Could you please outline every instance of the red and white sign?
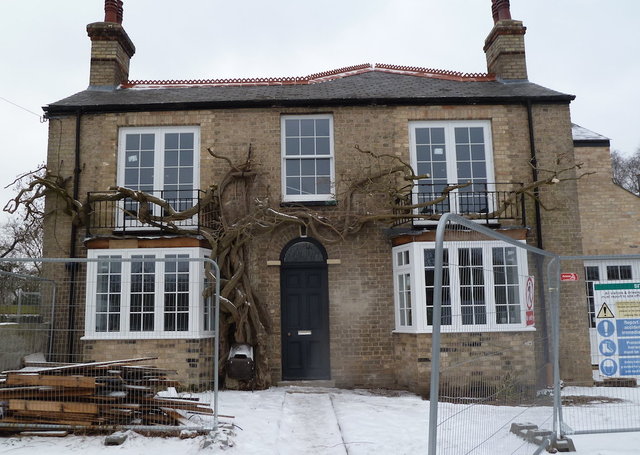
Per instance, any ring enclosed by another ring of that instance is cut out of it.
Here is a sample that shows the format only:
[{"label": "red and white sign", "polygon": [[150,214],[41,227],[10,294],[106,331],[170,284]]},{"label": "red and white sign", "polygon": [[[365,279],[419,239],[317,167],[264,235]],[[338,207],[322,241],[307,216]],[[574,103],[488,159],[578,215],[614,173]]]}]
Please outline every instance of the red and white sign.
[{"label": "red and white sign", "polygon": [[535,325],[534,307],[535,285],[534,287],[535,281],[533,276],[529,276],[527,279],[525,292],[526,314],[525,312],[526,320],[526,325],[531,326]]},{"label": "red and white sign", "polygon": [[579,278],[577,273],[561,273],[560,276],[560,280],[563,281],[577,281],[580,279]]}]

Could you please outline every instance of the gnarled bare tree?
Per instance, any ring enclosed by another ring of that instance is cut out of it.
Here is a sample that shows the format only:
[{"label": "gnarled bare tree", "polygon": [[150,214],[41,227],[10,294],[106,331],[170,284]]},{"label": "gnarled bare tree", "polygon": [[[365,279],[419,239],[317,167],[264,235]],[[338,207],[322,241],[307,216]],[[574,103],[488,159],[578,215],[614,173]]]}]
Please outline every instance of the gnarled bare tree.
[{"label": "gnarled bare tree", "polygon": [[[5,212],[14,213],[21,207],[29,214],[42,213],[35,205],[47,194],[56,195],[63,200],[64,212],[73,217],[75,223],[86,224],[94,203],[101,201],[133,200],[137,202],[137,210],[124,212],[142,223],[176,234],[191,235],[192,231],[184,230],[179,222],[205,212],[207,220],[199,231],[211,245],[212,253],[221,270],[221,311],[220,342],[221,363],[232,343],[249,343],[257,348],[256,376],[247,387],[264,388],[270,385],[268,350],[268,337],[272,330],[268,313],[259,293],[255,290],[248,270],[249,248],[251,240],[274,232],[287,225],[303,226],[309,234],[324,243],[340,242],[371,224],[390,225],[415,218],[436,220],[441,216],[425,209],[445,201],[451,192],[466,187],[469,183],[447,186],[436,197],[420,202],[413,197],[415,185],[429,176],[416,174],[410,165],[396,156],[376,153],[355,147],[363,160],[357,174],[346,172],[339,176],[336,197],[340,206],[316,207],[294,205],[283,208],[268,192],[267,175],[260,170],[260,163],[255,162],[252,148],[249,144],[247,156],[239,162],[208,149],[211,156],[226,164],[227,170],[219,182],[211,182],[202,199],[194,206],[178,211],[168,201],[148,193],[117,186],[109,193],[94,194],[84,201],[74,200],[67,187],[70,178],[58,175],[43,167],[36,172],[27,174],[29,181],[5,207]],[[560,156],[554,169],[538,170],[545,177],[515,189],[492,208],[492,213],[469,213],[470,218],[498,217],[518,201],[522,194],[535,198],[534,189],[578,178],[575,172],[581,165],[564,165]],[[154,204],[163,210],[152,210]],[[212,286],[204,292],[212,293]]]}]

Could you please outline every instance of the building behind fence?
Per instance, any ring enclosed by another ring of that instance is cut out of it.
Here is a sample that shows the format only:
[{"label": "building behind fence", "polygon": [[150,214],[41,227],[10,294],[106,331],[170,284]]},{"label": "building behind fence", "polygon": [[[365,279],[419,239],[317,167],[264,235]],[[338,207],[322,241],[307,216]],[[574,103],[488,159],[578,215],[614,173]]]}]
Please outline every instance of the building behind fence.
[{"label": "building behind fence", "polygon": [[[26,296],[20,287],[16,293],[19,299],[32,298],[22,304],[5,305],[4,324],[2,328],[7,337],[23,339],[20,353],[29,354],[40,351],[45,354],[48,362],[77,363],[157,356],[156,366],[173,371],[185,388],[210,389],[213,383],[214,293],[206,290],[204,259],[194,260],[178,256],[173,259],[148,255],[129,258],[99,254],[91,260],[62,259],[44,263],[39,277],[26,277],[21,280],[35,290]],[[17,351],[6,364],[4,369],[19,368],[21,359]]]},{"label": "building behind fence", "polygon": [[208,259],[191,259],[184,255],[158,257],[148,254],[126,258],[115,255],[100,255],[86,259],[43,259],[37,276],[6,274],[4,284],[13,283],[15,298],[2,306],[0,365],[4,376],[0,386],[0,429],[42,428],[95,429],[161,427],[168,431],[175,425],[205,429],[217,425],[217,416],[209,405],[176,399],[175,392],[167,394],[167,390],[214,390],[217,404],[217,352],[215,338],[216,266]]},{"label": "building behind fence", "polygon": [[[640,322],[640,256],[562,257],[533,247],[453,215],[447,215],[441,221],[433,250],[434,302],[441,302],[433,310],[433,329],[431,401],[430,440],[430,454],[536,453],[548,447],[569,447],[571,434],[607,433],[640,431],[640,390],[636,384],[640,374],[640,332],[636,328]],[[585,283],[580,277],[597,278],[593,267],[607,270],[601,281],[586,281],[587,291],[595,308],[590,317],[598,335],[594,345],[596,352],[590,357],[563,335],[563,327],[571,326],[562,319],[575,317],[568,304],[577,289],[583,291]],[[491,321],[497,327],[524,321],[524,325],[505,332],[474,333],[473,324],[477,319]],[[594,363],[593,375],[578,379],[574,377],[574,364],[590,360]],[[574,272],[576,265],[585,263],[585,272]]]}]

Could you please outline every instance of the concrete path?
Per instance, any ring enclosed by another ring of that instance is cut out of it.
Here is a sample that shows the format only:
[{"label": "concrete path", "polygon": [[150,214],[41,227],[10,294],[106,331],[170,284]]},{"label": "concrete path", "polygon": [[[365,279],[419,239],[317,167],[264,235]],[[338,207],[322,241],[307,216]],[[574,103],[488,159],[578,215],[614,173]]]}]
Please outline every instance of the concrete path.
[{"label": "concrete path", "polygon": [[299,391],[292,391],[284,394],[282,413],[277,444],[279,454],[286,455],[316,454],[321,455],[343,455],[347,454],[331,399],[329,394]]}]

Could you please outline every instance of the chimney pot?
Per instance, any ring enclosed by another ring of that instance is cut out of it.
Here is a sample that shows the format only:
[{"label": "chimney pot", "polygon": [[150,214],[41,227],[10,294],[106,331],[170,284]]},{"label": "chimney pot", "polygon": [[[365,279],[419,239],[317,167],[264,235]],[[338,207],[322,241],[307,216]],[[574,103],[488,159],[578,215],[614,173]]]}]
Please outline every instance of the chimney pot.
[{"label": "chimney pot", "polygon": [[108,22],[122,24],[122,0],[105,0],[105,4],[104,8],[105,12],[105,17],[104,22]]},{"label": "chimney pot", "polygon": [[492,13],[494,24],[502,20],[511,20],[510,7],[510,0],[492,0]]},{"label": "chimney pot", "polygon": [[119,24],[122,24],[123,20],[123,0],[117,0],[117,19]]}]

